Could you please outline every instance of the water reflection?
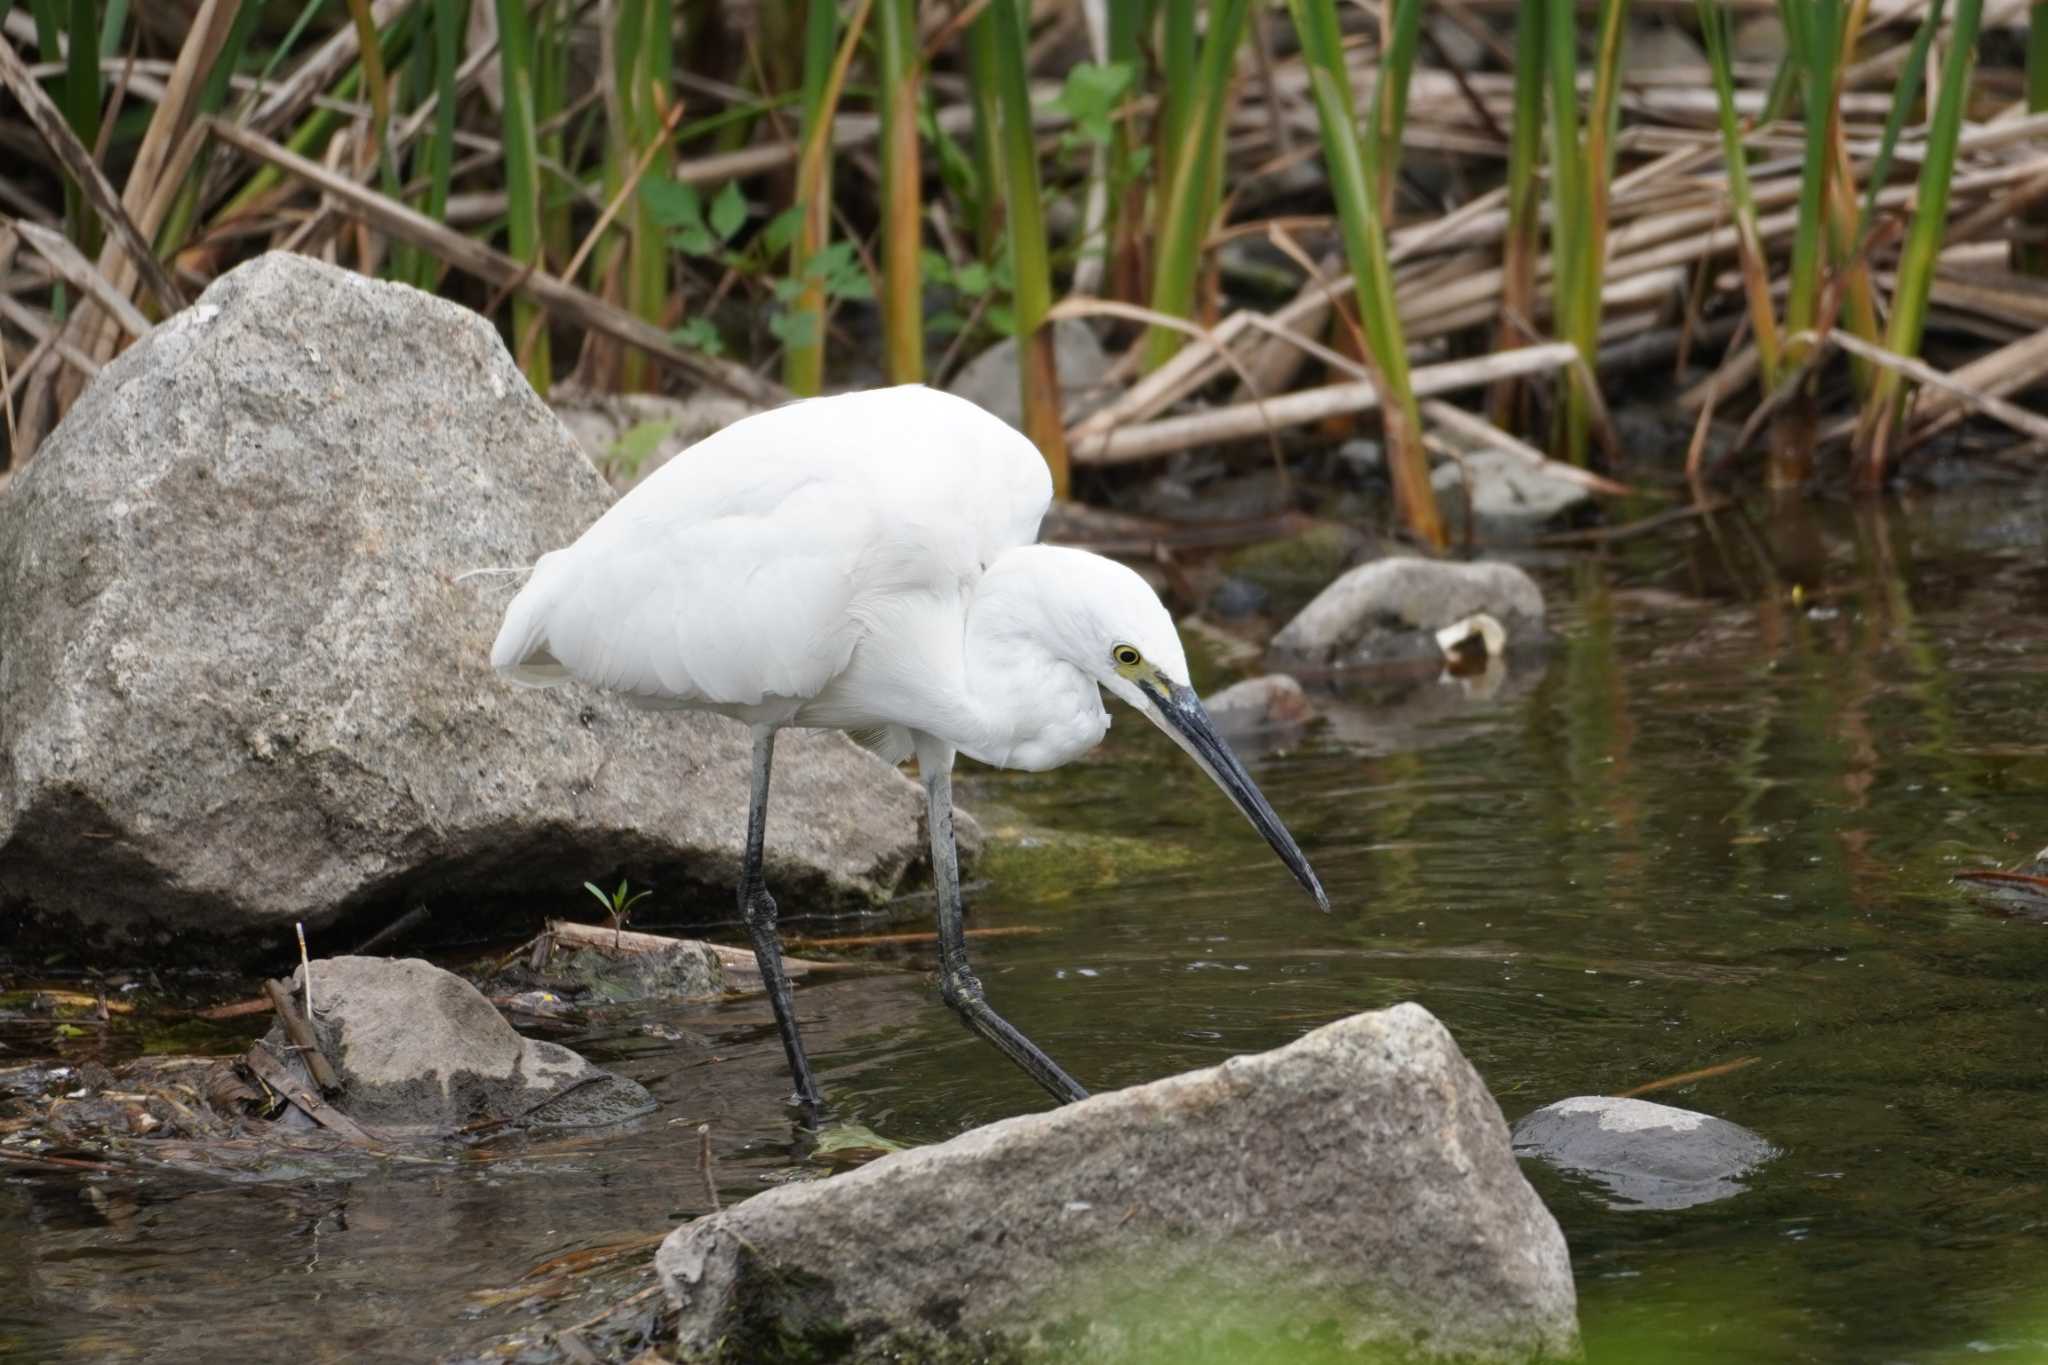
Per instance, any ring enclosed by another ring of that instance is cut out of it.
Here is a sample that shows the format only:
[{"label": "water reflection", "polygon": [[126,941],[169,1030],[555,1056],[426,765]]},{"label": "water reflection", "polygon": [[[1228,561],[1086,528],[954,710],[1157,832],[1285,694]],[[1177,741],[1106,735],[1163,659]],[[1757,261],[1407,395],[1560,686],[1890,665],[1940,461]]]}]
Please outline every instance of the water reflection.
[{"label": "water reflection", "polygon": [[[1889,510],[1798,507],[1780,516],[1731,515],[1540,568],[1561,639],[1479,698],[1451,684],[1352,690],[1298,747],[1246,754],[1256,778],[1321,872],[1336,911],[1317,915],[1252,830],[1160,736],[1120,724],[1103,752],[1056,774],[964,775],[963,797],[996,826],[1046,831],[1043,861],[1008,868],[974,899],[973,924],[1043,931],[975,942],[992,1002],[1091,1087],[1112,1088],[1278,1044],[1348,1012],[1415,998],[1444,1018],[1512,1117],[1565,1094],[1608,1093],[1751,1055],[1761,1060],[1653,1096],[1741,1122],[1786,1151],[1743,1196],[1684,1212],[1615,1212],[1535,1170],[1572,1243],[1594,1359],[1948,1360],[1976,1342],[2037,1351],[2048,1337],[2048,1157],[2042,1039],[2048,1016],[2048,925],[1989,912],[1946,882],[1954,869],[2010,864],[2048,842],[2048,502],[2002,495]],[[651,1120],[604,1138],[503,1146],[462,1161],[292,1189],[0,1174],[0,1356],[170,1359],[236,1345],[253,1358],[416,1358],[491,1341],[526,1319],[473,1299],[559,1252],[662,1230],[708,1204],[696,1167],[696,1125],[710,1124],[724,1198],[805,1172],[766,1002],[620,1015],[562,1039],[650,1086],[663,1106]],[[844,1116],[901,1141],[930,1141],[1045,1102],[1028,1080],[952,1020],[914,954],[883,971],[804,986],[797,1005],[824,1084]],[[543,1305],[568,1322],[594,1306]]]}]

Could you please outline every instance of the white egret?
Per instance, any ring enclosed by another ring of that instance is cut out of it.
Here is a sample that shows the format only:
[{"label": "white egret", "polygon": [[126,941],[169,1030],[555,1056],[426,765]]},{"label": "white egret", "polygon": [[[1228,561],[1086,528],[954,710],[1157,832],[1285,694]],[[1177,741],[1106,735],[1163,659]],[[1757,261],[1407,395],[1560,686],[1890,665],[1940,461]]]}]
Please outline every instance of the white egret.
[{"label": "white egret", "polygon": [[989,1006],[967,959],[951,814],[950,773],[956,752],[999,767],[1044,770],[1092,749],[1110,725],[1100,694],[1104,688],[1160,726],[1225,791],[1324,910],[1329,904],[1303,853],[1212,726],[1194,691],[1173,621],[1142,577],[1114,561],[1081,551],[1033,544],[1052,495],[1047,468],[1029,440],[970,402],[916,385],[801,401],[743,419],[680,454],[613,505],[574,544],[543,556],[508,609],[491,658],[513,681],[539,687],[580,680],[651,707],[711,710],[752,727],[752,799],[739,897],[801,1102],[814,1110],[821,1101],[797,1028],[777,935],[775,904],[762,883],[763,831],[775,735],[783,726],[842,728],[892,763],[916,754],[927,799],[937,899],[942,997],[963,1019],[1062,1101],[1086,1097],[1083,1088]]}]

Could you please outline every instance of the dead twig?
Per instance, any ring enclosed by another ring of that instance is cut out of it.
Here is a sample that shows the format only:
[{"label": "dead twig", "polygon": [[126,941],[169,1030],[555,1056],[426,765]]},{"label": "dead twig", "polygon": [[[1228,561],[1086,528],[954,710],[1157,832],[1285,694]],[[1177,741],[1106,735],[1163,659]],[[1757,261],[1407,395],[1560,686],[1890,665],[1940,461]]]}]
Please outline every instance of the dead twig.
[{"label": "dead twig", "polygon": [[35,128],[132,259],[165,316],[184,308],[186,299],[156,259],[148,243],[122,205],[120,198],[48,95],[31,77],[10,42],[0,37],[0,80],[14,95]]},{"label": "dead twig", "polygon": [[287,988],[277,980],[266,980],[265,990],[288,1037],[304,1058],[316,1084],[325,1092],[331,1094],[341,1089],[339,1077],[319,1046],[317,1037],[308,1021],[294,1006]]},{"label": "dead twig", "polygon": [[481,244],[404,205],[298,155],[271,140],[216,118],[209,123],[214,137],[330,195],[335,202],[391,236],[435,253],[449,264],[499,287],[515,287],[556,317],[634,347],[697,380],[766,407],[791,398],[784,388],[735,363],[687,351],[673,344],[658,327],[561,280]]}]

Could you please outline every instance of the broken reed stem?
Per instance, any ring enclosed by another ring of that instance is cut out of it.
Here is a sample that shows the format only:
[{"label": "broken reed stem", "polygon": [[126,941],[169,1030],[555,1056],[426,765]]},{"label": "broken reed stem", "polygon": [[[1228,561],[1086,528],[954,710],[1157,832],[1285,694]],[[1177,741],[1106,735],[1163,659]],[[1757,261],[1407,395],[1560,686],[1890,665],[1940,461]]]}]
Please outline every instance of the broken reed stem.
[{"label": "broken reed stem", "polygon": [[264,988],[288,1038],[305,1060],[315,1082],[324,1093],[335,1093],[340,1087],[339,1078],[321,1049],[316,1035],[306,1017],[301,1016],[284,984],[275,980],[265,980]]},{"label": "broken reed stem", "polygon": [[710,1137],[710,1125],[705,1123],[698,1126],[697,1133],[699,1141],[698,1168],[712,1213],[720,1212],[721,1206],[714,1175],[713,1152]]}]

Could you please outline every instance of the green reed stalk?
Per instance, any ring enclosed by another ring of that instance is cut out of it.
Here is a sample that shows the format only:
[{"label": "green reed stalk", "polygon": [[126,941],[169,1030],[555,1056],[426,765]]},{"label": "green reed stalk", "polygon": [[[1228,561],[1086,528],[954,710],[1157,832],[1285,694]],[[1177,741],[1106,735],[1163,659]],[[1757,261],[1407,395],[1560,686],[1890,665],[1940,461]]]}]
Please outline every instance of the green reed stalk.
[{"label": "green reed stalk", "polygon": [[[1417,540],[1433,550],[1445,547],[1447,537],[1431,486],[1418,406],[1409,377],[1406,345],[1396,305],[1378,188],[1400,145],[1387,139],[1386,103],[1376,97],[1368,136],[1359,136],[1334,0],[1289,0],[1319,117],[1326,169],[1354,279],[1360,322],[1365,335],[1368,364],[1381,397],[1389,460],[1399,511]],[[1398,8],[1419,9],[1421,0],[1395,0]]]},{"label": "green reed stalk", "polygon": [[[1604,300],[1604,274],[1613,132],[1618,111],[1619,67],[1626,6],[1623,0],[1601,0],[1592,98],[1582,131],[1577,103],[1576,8],[1569,0],[1546,0],[1547,70],[1551,96],[1553,217],[1552,244],[1555,328],[1560,338],[1576,346],[1589,374],[1597,360],[1599,330]],[[1592,405],[1580,375],[1564,391],[1557,453],[1579,463],[1585,463]]]},{"label": "green reed stalk", "polygon": [[[666,137],[661,104],[671,87],[674,12],[671,0],[619,0],[613,46],[613,99],[620,125],[608,149],[607,192],[614,194],[650,146]],[[637,194],[621,216],[627,218],[624,252],[625,307],[639,317],[658,326],[665,318],[669,297],[671,255],[664,230],[645,196]],[[618,374],[622,390],[643,389],[651,380],[647,357],[630,347],[620,356]],[[644,179],[659,181],[667,172],[667,160],[658,155]]]},{"label": "green reed stalk", "polygon": [[[1541,245],[1541,187],[1546,39],[1546,0],[1528,0],[1517,9],[1516,57],[1507,177],[1508,224],[1503,244],[1502,316],[1496,333],[1495,350],[1504,351],[1528,344],[1536,313],[1536,271]],[[1494,424],[1512,432],[1524,428],[1522,409],[1527,387],[1518,379],[1497,380],[1488,396],[1488,411]]]},{"label": "green reed stalk", "polygon": [[1027,11],[1023,0],[994,0],[975,23],[993,26],[993,48],[1000,101],[1001,152],[1006,184],[1006,217],[1013,276],[1013,302],[1019,347],[1021,392],[1025,433],[1037,444],[1048,463],[1057,499],[1069,495],[1070,474],[1051,330],[1043,321],[1051,306],[1049,248],[1045,228],[1027,76]]},{"label": "green reed stalk", "polygon": [[[1918,357],[1935,268],[1947,226],[1948,206],[1960,132],[1967,106],[1983,0],[1957,0],[1936,106],[1931,114],[1912,222],[1899,262],[1886,345],[1895,355]],[[1889,440],[1904,403],[1903,380],[1897,371],[1886,367],[1877,375],[1862,410],[1855,439],[1859,484],[1871,491],[1881,486],[1884,478]]]},{"label": "green reed stalk", "polygon": [[[1217,173],[1221,133],[1237,53],[1245,28],[1249,0],[1221,0],[1210,9],[1210,23],[1195,71],[1173,67],[1174,45],[1168,43],[1168,64],[1164,72],[1169,97],[1184,87],[1187,104],[1181,133],[1162,148],[1160,167],[1162,189],[1156,234],[1160,245],[1150,304],[1155,311],[1175,317],[1192,317],[1203,246],[1219,209],[1220,177]],[[1151,370],[1172,356],[1186,340],[1180,331],[1155,325],[1148,329],[1143,359],[1144,369]],[[1178,0],[1169,0],[1167,11],[1169,30],[1175,21]]]},{"label": "green reed stalk", "polygon": [[[499,25],[503,97],[502,131],[507,193],[507,222],[510,254],[519,261],[545,269],[540,257],[541,239],[540,182],[534,115],[534,82],[532,37],[524,0],[495,0]],[[527,379],[543,397],[548,391],[552,370],[546,327],[543,322],[526,364]],[[522,296],[514,295],[512,336],[525,338],[540,315],[538,307]]]},{"label": "green reed stalk", "polygon": [[1719,0],[1699,0],[1698,9],[1702,36],[1717,97],[1717,110],[1728,179],[1731,210],[1737,232],[1739,261],[1743,277],[1752,335],[1756,344],[1763,383],[1767,391],[1775,389],[1779,374],[1780,347],[1775,304],[1771,291],[1768,260],[1761,241],[1741,122],[1736,109],[1728,15]]},{"label": "green reed stalk", "polygon": [[989,24],[973,23],[966,28],[965,43],[969,86],[974,115],[972,157],[978,189],[971,209],[977,255],[984,261],[993,263],[1002,237],[1002,181],[1001,122],[995,27]]},{"label": "green reed stalk", "polygon": [[1378,161],[1378,190],[1382,219],[1391,221],[1394,210],[1394,194],[1401,142],[1404,131],[1409,85],[1419,43],[1421,5],[1395,3],[1387,17],[1386,45],[1381,58],[1372,118],[1375,146],[1369,152]]},{"label": "green reed stalk", "polygon": [[796,331],[784,354],[784,385],[800,396],[816,395],[822,388],[827,299],[824,281],[807,268],[830,241],[831,128],[850,61],[866,22],[871,4],[863,0],[851,18],[843,39],[837,37],[838,13],[833,0],[811,0],[806,27],[803,85],[803,141],[794,189],[795,203],[801,215],[790,253],[790,276],[801,283],[791,306]]},{"label": "green reed stalk", "polygon": [[922,291],[920,151],[917,117],[921,77],[915,0],[877,0],[876,42],[882,136],[882,309],[886,371],[892,383],[921,381],[924,372]]},{"label": "green reed stalk", "polygon": [[[51,96],[84,147],[94,149],[100,132],[101,90],[97,43],[86,38],[97,35],[92,0],[36,0],[31,7],[37,35],[37,46],[44,61],[55,62],[68,41],[64,70],[54,83]],[[101,236],[99,220],[78,186],[67,175],[63,179],[65,225],[74,243],[89,257],[97,255]]]},{"label": "green reed stalk", "polygon": [[[566,129],[558,117],[569,103],[570,51],[575,7],[555,0],[547,0],[540,8],[535,36],[535,95],[533,112],[539,134],[540,165],[566,166]],[[566,263],[575,251],[571,219],[571,197],[563,192],[550,192],[543,181],[541,192],[541,237],[548,260]]]}]

